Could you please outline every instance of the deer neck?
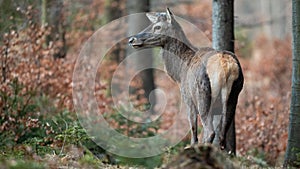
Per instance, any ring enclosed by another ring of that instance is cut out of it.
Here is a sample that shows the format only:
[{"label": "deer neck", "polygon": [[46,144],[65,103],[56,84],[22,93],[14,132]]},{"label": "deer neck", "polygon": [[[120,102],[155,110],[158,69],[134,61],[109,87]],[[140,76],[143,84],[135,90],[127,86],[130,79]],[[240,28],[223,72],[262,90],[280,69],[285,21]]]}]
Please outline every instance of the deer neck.
[{"label": "deer neck", "polygon": [[162,53],[162,57],[165,63],[165,67],[168,73],[175,81],[180,83],[182,79],[182,77],[185,77],[187,70],[191,60],[194,56],[197,49],[193,46],[191,44],[184,34],[180,35],[181,34],[177,34],[177,36],[179,35],[178,39],[176,38],[169,37],[166,44],[163,47]]}]

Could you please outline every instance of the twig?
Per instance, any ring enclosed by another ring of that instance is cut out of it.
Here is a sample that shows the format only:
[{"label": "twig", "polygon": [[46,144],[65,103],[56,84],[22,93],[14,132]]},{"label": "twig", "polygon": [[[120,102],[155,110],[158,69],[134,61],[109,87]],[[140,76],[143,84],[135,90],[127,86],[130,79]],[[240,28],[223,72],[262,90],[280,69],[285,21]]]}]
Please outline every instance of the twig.
[{"label": "twig", "polygon": [[[65,145],[66,139],[66,133],[64,136],[63,144],[59,154],[59,157],[62,153]],[[62,119],[65,123],[66,127],[66,131],[68,129],[68,125],[66,121],[63,119]]]}]

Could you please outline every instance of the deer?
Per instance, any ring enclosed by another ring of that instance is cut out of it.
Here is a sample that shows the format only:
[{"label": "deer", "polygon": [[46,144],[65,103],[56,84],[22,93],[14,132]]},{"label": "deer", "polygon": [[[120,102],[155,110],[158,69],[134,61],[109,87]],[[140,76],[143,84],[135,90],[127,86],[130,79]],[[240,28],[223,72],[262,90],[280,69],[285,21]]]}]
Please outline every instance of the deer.
[{"label": "deer", "polygon": [[218,97],[221,99],[221,119],[217,128],[219,135],[219,140],[218,145],[221,150],[225,149],[226,134],[234,118],[239,95],[243,87],[244,79],[241,66],[239,61],[234,53],[227,51],[219,51],[209,47],[197,47],[193,46],[186,36],[182,28],[168,7],[165,12],[152,12],[146,13],[147,17],[152,23],[145,29],[139,33],[128,38],[128,45],[135,49],[151,48],[158,47],[162,48],[161,53],[167,74],[180,85],[180,93],[187,110],[189,124],[191,129],[191,146],[198,143],[198,115],[200,117],[203,128],[202,143],[208,143],[212,144],[216,134],[213,125],[213,119],[212,106],[216,101]]}]

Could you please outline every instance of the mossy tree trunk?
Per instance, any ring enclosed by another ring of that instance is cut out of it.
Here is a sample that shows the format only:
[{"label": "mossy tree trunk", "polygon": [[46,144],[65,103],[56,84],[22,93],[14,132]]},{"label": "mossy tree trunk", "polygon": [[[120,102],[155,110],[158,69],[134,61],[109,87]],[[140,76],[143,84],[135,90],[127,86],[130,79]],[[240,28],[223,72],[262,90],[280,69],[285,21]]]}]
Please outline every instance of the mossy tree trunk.
[{"label": "mossy tree trunk", "polygon": [[41,0],[41,24],[43,28],[46,24],[47,22],[47,0]]}]

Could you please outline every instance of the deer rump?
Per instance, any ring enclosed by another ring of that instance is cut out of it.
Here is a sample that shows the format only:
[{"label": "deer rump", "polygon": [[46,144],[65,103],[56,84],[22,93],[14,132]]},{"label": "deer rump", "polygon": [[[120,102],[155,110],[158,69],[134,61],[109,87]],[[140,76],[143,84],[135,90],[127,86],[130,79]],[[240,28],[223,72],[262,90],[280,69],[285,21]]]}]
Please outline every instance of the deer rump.
[{"label": "deer rump", "polygon": [[[240,65],[236,57],[233,53],[226,51],[217,51],[211,48],[202,48],[197,51],[187,67],[187,73],[185,78],[181,82],[181,90],[183,98],[187,106],[192,133],[191,144],[194,144],[198,142],[197,133],[197,116],[199,113],[203,128],[203,135],[202,142],[207,143],[212,143],[215,137],[214,127],[218,129],[220,134],[219,136],[220,146],[221,150],[225,148],[225,136],[234,117],[238,96],[243,84],[243,78]],[[213,127],[213,116],[218,114],[222,115],[220,122],[217,122],[218,126]]]}]

